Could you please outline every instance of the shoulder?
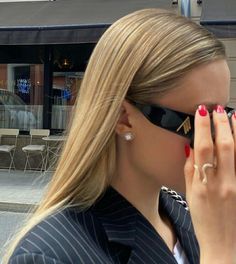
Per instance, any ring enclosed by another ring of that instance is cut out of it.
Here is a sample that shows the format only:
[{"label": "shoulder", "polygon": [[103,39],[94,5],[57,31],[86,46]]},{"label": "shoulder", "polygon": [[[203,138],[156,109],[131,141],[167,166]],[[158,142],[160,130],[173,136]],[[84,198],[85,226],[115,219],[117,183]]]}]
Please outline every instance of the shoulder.
[{"label": "shoulder", "polygon": [[34,263],[41,264],[46,264],[44,263],[51,264],[67,264],[58,260],[54,259],[56,258],[47,257],[47,256],[43,254],[31,253],[22,253],[24,254],[16,255],[16,256],[11,258],[9,262],[9,264],[19,264],[17,263],[24,264]]},{"label": "shoulder", "polygon": [[103,258],[104,257],[100,249],[86,229],[82,220],[87,220],[89,212],[78,212],[74,209],[66,209],[56,213],[46,218],[33,227],[23,238],[18,245],[13,254],[10,261],[11,264],[16,263],[70,263],[94,263],[106,263]]}]

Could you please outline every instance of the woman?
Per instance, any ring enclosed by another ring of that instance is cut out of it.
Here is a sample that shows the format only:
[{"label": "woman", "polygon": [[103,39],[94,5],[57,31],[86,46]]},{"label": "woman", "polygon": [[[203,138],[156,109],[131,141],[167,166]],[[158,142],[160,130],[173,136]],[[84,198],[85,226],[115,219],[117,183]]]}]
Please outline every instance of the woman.
[{"label": "woman", "polygon": [[[7,253],[4,263],[144,263],[219,263],[230,264],[235,263],[236,183],[234,159],[235,151],[234,143],[236,134],[232,135],[225,107],[229,99],[230,76],[223,45],[211,34],[195,23],[169,12],[152,9],[138,11],[124,17],[115,23],[106,31],[93,52],[84,77],[68,138],[56,171],[46,194],[37,211]],[[182,197],[164,185],[181,192],[185,192],[185,180],[188,205]],[[236,120],[233,114],[231,119],[233,131],[236,127]],[[213,141],[211,133],[211,115],[215,132]],[[191,213],[193,226],[190,218]]]}]

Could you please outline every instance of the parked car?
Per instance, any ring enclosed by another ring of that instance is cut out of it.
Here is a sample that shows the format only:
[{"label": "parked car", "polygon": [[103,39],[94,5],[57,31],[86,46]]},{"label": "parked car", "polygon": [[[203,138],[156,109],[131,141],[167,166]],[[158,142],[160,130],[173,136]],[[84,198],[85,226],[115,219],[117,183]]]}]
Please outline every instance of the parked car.
[{"label": "parked car", "polygon": [[22,99],[14,93],[4,89],[0,89],[0,127],[5,128],[17,128],[21,130],[28,130],[31,128],[36,128],[37,122],[35,115],[28,109],[28,107]]}]

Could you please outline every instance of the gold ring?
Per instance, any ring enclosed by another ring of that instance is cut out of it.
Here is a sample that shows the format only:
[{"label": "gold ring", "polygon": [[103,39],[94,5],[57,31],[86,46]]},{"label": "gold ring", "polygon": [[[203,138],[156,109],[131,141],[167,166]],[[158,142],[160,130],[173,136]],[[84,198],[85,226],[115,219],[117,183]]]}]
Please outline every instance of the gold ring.
[{"label": "gold ring", "polygon": [[211,163],[205,163],[204,165],[203,163],[202,169],[203,177],[202,182],[203,184],[207,184],[207,179],[206,170],[209,168],[215,168],[215,165]]},{"label": "gold ring", "polygon": [[195,164],[194,165],[195,173],[196,171],[197,175],[205,186],[207,183],[207,179],[206,170],[209,168],[215,168],[216,166],[214,164],[210,163],[205,163],[201,168],[202,176],[199,169],[199,166]]}]

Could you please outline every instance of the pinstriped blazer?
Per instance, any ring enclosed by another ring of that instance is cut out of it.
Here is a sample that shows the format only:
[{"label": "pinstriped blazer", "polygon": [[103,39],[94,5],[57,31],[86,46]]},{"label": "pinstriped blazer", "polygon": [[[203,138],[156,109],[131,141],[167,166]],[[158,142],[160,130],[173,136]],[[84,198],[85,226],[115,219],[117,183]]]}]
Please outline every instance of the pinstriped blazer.
[{"label": "pinstriped blazer", "polygon": [[[110,187],[99,201],[86,211],[79,211],[77,207],[65,209],[50,216],[43,220],[29,231],[20,242],[10,259],[10,264],[27,264],[31,263],[44,264],[67,264],[71,263],[94,264],[112,264],[116,263],[139,264],[175,264],[177,263],[172,253],[160,236],[142,214],[135,208],[122,196],[117,191]],[[172,223],[190,264],[199,264],[199,249],[191,221],[189,212],[178,199],[178,195],[163,188],[160,194],[159,210],[166,214]]]}]

